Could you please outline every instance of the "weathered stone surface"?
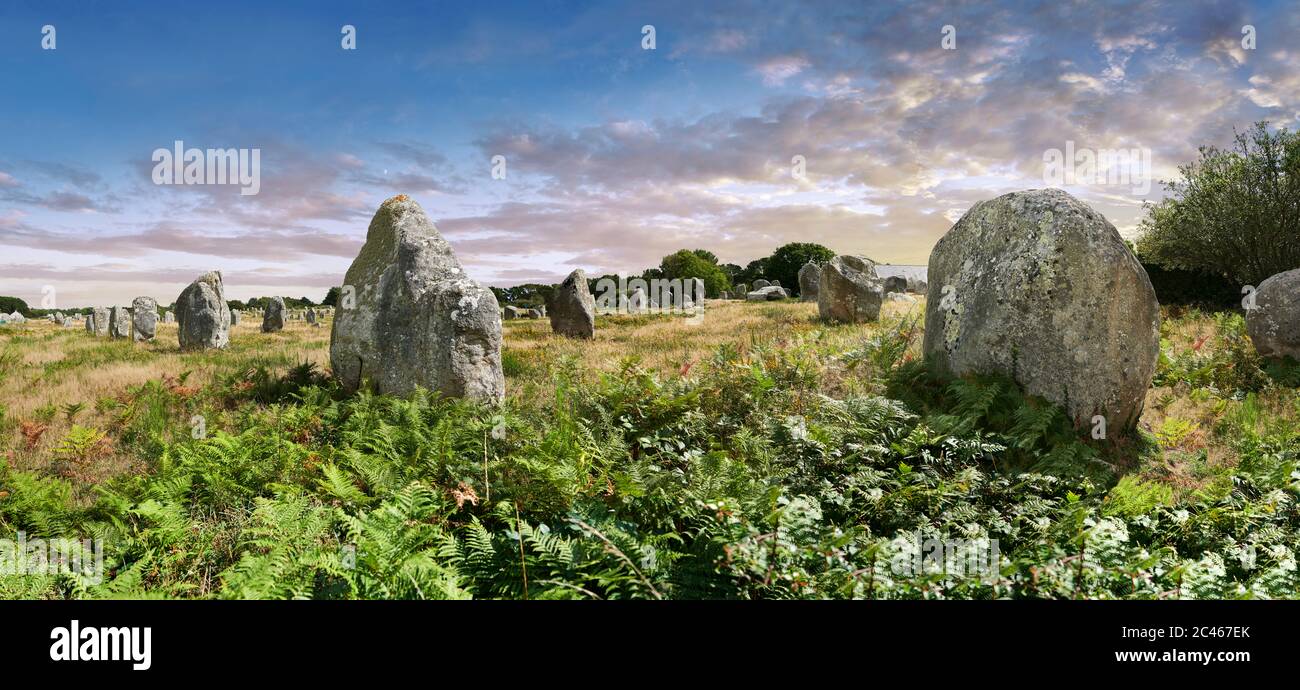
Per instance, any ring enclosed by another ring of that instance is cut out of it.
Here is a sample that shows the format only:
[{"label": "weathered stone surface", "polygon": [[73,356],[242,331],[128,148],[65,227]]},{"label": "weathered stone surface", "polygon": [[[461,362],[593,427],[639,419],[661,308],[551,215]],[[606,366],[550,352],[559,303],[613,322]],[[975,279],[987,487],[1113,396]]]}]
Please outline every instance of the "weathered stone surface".
[{"label": "weathered stone surface", "polygon": [[269,299],[264,309],[262,324],[261,328],[264,333],[276,332],[281,331],[284,327],[286,315],[285,303],[282,297],[275,296]]},{"label": "weathered stone surface", "polygon": [[541,310],[536,308],[531,308],[527,310],[527,314],[528,318],[533,319],[540,319],[543,315]]},{"label": "weathered stone surface", "polygon": [[924,280],[913,277],[907,277],[907,293],[918,294],[925,295],[928,290],[928,283]]},{"label": "weathered stone surface", "polygon": [[1247,310],[1246,320],[1247,332],[1259,354],[1266,357],[1279,358],[1287,356],[1300,360],[1300,268],[1274,275],[1264,280],[1256,289],[1253,308]]},{"label": "weathered stone surface", "polygon": [[884,295],[883,282],[876,275],[874,262],[866,257],[850,255],[842,255],[835,257],[822,267],[819,279],[818,304],[820,318],[826,321],[832,321],[852,323],[877,320]]},{"label": "weathered stone surface", "polygon": [[132,336],[134,341],[150,341],[155,338],[158,320],[157,301],[150,297],[138,297],[133,300],[131,312],[132,326]]},{"label": "weathered stone surface", "polygon": [[883,289],[886,294],[893,293],[902,293],[907,291],[907,279],[903,276],[890,276],[883,279]]},{"label": "weathered stone surface", "polygon": [[1062,405],[1076,424],[1092,426],[1094,415],[1103,415],[1110,430],[1125,430],[1137,421],[1155,369],[1159,346],[1159,309],[1150,279],[1113,226],[1102,216],[1062,190],[1050,189],[1011,193],[974,205],[936,245],[930,257],[924,352],[944,374],[999,373],[1015,379],[1026,392]]},{"label": "weathered stone surface", "polygon": [[885,293],[884,300],[890,302],[897,302],[907,304],[915,304],[919,301],[916,297],[902,292]]},{"label": "weathered stone surface", "polygon": [[95,332],[94,314],[92,310],[92,313],[86,316],[84,322],[85,330],[93,336]]},{"label": "weathered stone surface", "polygon": [[305,314],[306,321],[310,324],[315,324],[317,321],[317,313],[312,309],[308,309]]},{"label": "weathered stone surface", "polygon": [[131,338],[131,323],[132,319],[131,314],[128,308],[124,306],[112,306],[109,318],[109,336],[114,339],[125,338]]},{"label": "weathered stone surface", "polygon": [[584,271],[577,269],[570,273],[557,289],[552,299],[549,317],[553,332],[570,337],[589,339],[595,336],[595,301],[589,290],[587,278]]},{"label": "weathered stone surface", "polygon": [[770,286],[772,284],[768,281],[760,278],[753,282],[752,291],[757,291]]},{"label": "weathered stone surface", "polygon": [[110,310],[105,307],[96,307],[92,310],[94,334],[98,337],[105,337],[109,335]]},{"label": "weathered stone surface", "polygon": [[507,305],[502,310],[504,320],[512,320],[523,317],[523,310],[517,307],[511,305]]},{"label": "weathered stone surface", "polygon": [[356,288],[355,307],[339,310],[333,322],[330,353],[334,374],[347,389],[355,390],[367,379],[378,392],[403,395],[418,386],[449,396],[492,402],[503,400],[505,386],[500,353],[502,338],[498,302],[491,291],[467,277],[450,247],[418,204],[402,194],[383,202],[369,225],[366,243],[346,274],[345,284]]},{"label": "weathered stone surface", "polygon": [[176,317],[178,324],[178,337],[180,348],[184,350],[218,349],[225,348],[229,343],[229,331],[231,320],[230,310],[225,298],[222,278],[219,271],[213,271],[203,275],[185,288],[176,301]]},{"label": "weathered stone surface", "polygon": [[170,311],[165,311],[163,318],[164,323],[170,324],[175,322],[175,317],[174,312]]},{"label": "weathered stone surface", "polygon": [[821,269],[819,265],[812,262],[808,262],[802,267],[798,273],[799,292],[801,301],[816,301],[818,296]]},{"label": "weathered stone surface", "polygon": [[767,301],[784,299],[790,296],[785,289],[779,286],[771,285],[754,290],[746,294],[746,299],[750,301]]},{"label": "weathered stone surface", "polygon": [[231,310],[231,323],[232,327],[240,325],[242,323],[244,316],[242,311],[238,310]]},{"label": "weathered stone surface", "polygon": [[744,283],[741,283],[734,285],[733,295],[739,300],[743,294],[744,295],[750,291],[748,286]]}]

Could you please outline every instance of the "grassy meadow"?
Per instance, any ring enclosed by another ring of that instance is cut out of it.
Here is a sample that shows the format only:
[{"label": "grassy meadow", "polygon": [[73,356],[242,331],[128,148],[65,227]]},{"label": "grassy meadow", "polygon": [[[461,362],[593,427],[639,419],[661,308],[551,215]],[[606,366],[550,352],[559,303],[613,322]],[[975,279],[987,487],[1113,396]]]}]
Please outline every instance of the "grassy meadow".
[{"label": "grassy meadow", "polygon": [[[112,341],[40,321],[0,329],[0,536],[102,540],[106,570],[102,582],[73,575],[0,575],[0,597],[433,598],[1270,598],[1300,596],[1295,547],[1299,543],[1300,367],[1258,359],[1238,314],[1165,308],[1160,362],[1138,430],[1099,439],[1071,426],[1057,407],[1021,395],[1011,383],[995,378],[937,381],[919,360],[924,304],[887,303],[878,324],[826,326],[817,321],[815,303],[713,302],[697,325],[677,315],[601,316],[591,343],[554,337],[545,319],[504,322],[507,402],[497,409],[421,394],[407,400],[338,391],[327,375],[329,330],[293,320],[281,333],[263,334],[254,319],[233,328],[229,350],[181,354],[174,324],[161,324],[155,343]],[[917,557],[926,538],[998,546],[997,572],[980,577]]]}]

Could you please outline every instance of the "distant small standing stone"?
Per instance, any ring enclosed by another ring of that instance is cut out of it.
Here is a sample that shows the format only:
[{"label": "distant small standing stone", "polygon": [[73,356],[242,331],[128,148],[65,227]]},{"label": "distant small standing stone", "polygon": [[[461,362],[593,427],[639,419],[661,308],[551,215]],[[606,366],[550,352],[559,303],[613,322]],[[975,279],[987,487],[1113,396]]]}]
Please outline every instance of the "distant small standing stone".
[{"label": "distant small standing stone", "polygon": [[280,331],[284,328],[285,314],[285,304],[283,298],[277,296],[269,298],[264,311],[262,325],[262,332],[267,333]]}]

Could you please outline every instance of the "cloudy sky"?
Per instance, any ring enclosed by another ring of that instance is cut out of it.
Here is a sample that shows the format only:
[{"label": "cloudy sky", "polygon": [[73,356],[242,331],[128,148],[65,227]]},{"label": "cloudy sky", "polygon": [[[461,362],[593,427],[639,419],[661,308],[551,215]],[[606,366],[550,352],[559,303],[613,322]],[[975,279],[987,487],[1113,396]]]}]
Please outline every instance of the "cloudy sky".
[{"label": "cloudy sky", "polygon": [[[924,264],[933,244],[973,202],[1013,190],[1058,184],[1098,208],[1126,235],[1180,164],[1259,119],[1295,129],[1300,118],[1300,4],[1255,2],[1013,3],[851,2],[520,2],[358,3],[278,3],[8,2],[0,7],[0,291],[37,305],[49,285],[62,306],[119,303],[146,294],[168,303],[198,273],[220,268],[232,300],[270,294],[319,298],[341,280],[381,200],[405,192],[423,205],[475,278],[498,286],[559,279],[576,266],[593,273],[638,272],[678,248],[704,248],[741,265],[788,241],[810,241],[892,263]],[[260,149],[260,193],[242,196],[237,185],[155,185],[153,154],[179,140],[198,149]],[[1082,158],[1061,177],[1044,168],[1047,151],[1139,150],[1137,165],[1089,174]],[[343,49],[343,26],[356,28],[356,50]],[[505,179],[493,177],[493,156],[505,157]]]}]

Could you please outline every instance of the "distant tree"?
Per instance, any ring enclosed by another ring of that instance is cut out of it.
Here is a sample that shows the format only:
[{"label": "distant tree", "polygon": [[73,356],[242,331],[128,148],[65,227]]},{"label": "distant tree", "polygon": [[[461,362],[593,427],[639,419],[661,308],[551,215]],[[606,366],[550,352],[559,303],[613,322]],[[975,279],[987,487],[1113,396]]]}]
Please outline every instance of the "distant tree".
[{"label": "distant tree", "polygon": [[0,312],[7,315],[17,311],[26,317],[30,316],[30,309],[26,302],[20,298],[7,296],[0,296]]},{"label": "distant tree", "polygon": [[730,279],[717,264],[701,255],[701,250],[692,251],[683,249],[663,258],[659,268],[662,278],[670,280],[693,278],[699,278],[704,280],[706,295],[716,297],[720,292],[731,288]]},{"label": "distant tree", "polygon": [[1231,151],[1202,146],[1198,160],[1179,168],[1181,180],[1164,184],[1170,196],[1148,208],[1148,214],[1141,222],[1137,247],[1142,259],[1169,269],[1193,270],[1225,277],[1240,284],[1257,284],[1276,273],[1300,267],[1300,134],[1282,129],[1270,134],[1265,123],[1260,121],[1249,133],[1235,133],[1235,146]]},{"label": "distant tree", "polygon": [[736,264],[728,263],[726,264],[720,264],[721,270],[726,274],[733,285],[739,282],[738,279],[744,269]]},{"label": "distant tree", "polygon": [[778,248],[766,261],[766,278],[779,280],[782,286],[797,293],[798,287],[798,272],[808,262],[822,263],[827,262],[835,256],[835,252],[823,245],[812,243],[789,243]]},{"label": "distant tree", "polygon": [[767,269],[767,257],[750,261],[738,276],[739,281],[751,286],[755,280],[766,277]]},{"label": "distant tree", "polygon": [[718,264],[718,260],[717,256],[708,250],[700,249],[694,249],[693,253],[712,264]]},{"label": "distant tree", "polygon": [[339,287],[330,287],[321,303],[322,306],[337,307],[341,291]]}]

